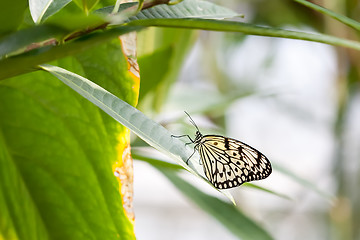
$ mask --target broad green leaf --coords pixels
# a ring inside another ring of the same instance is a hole
[[[103,110],[105,112],[130,130],[135,134],[146,142],[151,146],[167,155],[196,176],[202,179],[212,186],[200,173],[202,173],[202,169],[200,165],[190,161],[188,166],[186,162],[193,151],[181,141],[171,136],[172,134],[166,129],[157,123],[148,118],[138,110],[89,80],[78,75],[55,66],[46,65],[42,65],[41,68],[51,73],[71,88]],[[227,197],[234,202],[232,196],[226,192],[221,192]]]
[[[115,95],[135,107],[138,101],[139,89],[139,79],[135,78],[128,70],[128,63],[122,51],[119,39],[115,39],[107,43],[94,48],[92,48],[87,51],[77,55],[74,57],[80,65],[86,77],[91,79],[96,83],[111,91]]]
[[[178,169],[175,168],[166,164],[161,163],[161,161],[155,161],[143,158],[142,160],[147,162],[156,168],[162,173],[184,194],[199,207],[219,221],[219,222],[236,236],[241,239],[258,240],[272,239],[272,237],[261,227],[241,212],[236,206],[209,195],[196,188],[180,177],[177,174]]]
[[[43,221],[31,194],[27,186],[27,183],[23,177],[18,166],[17,165],[14,157],[5,141],[5,137],[2,131],[0,131],[0,212],[1,210],[0,219],[0,239],[48,239],[48,235],[45,224]],[[7,116],[2,115],[2,118]],[[0,88],[2,87],[0,83]]]
[[[38,24],[42,21],[43,21],[50,16],[54,14],[60,10],[70,2],[72,1],[70,0],[29,0],[29,4],[30,12],[34,22]]]
[[[316,11],[317,11],[333,18],[353,28],[358,31],[360,31],[360,23],[343,15],[339,14],[327,9],[317,5],[308,1],[302,0],[294,0],[297,2]]]
[[[26,0],[15,0],[9,1],[3,0],[5,1],[0,1],[0,38],[4,36],[6,34],[8,34],[15,31],[21,23],[23,19],[25,11],[26,10],[28,1]]]
[[[1,177],[0,190],[0,218],[1,236],[16,236],[21,239],[134,239],[133,227],[125,215],[117,181],[113,174],[112,167],[113,161],[117,159],[116,138],[118,131],[114,126],[116,122],[104,114],[93,105],[56,80],[49,78],[49,74],[41,71],[6,80],[0,83],[0,165]],[[68,58],[68,64],[63,60],[63,65],[72,66],[73,60]]]

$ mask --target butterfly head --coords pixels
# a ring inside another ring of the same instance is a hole
[[[194,143],[196,144],[200,142],[203,136],[199,130],[197,130],[195,136]]]

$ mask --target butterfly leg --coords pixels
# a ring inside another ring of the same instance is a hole
[[[181,135],[177,136],[175,135],[171,135],[172,137],[179,138],[184,137],[188,137],[188,139],[192,142],[186,143],[184,144],[186,145],[194,143],[194,142],[190,137],[189,135]]]
[[[194,154],[195,152],[195,148],[192,154],[191,154],[189,158],[185,161],[188,166],[188,163],[191,158]]]

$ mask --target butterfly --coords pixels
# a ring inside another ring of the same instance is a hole
[[[271,163],[266,156],[254,148],[238,140],[218,135],[203,135],[200,131],[196,124],[187,112],[185,112],[190,119],[190,121],[197,129],[194,141],[189,135],[173,136],[174,137],[188,137],[191,142],[185,144],[194,144],[194,153],[187,159],[186,164],[196,151],[199,153],[205,174],[209,181],[215,188],[224,189],[236,187],[246,182],[264,179],[270,175],[272,171]]]

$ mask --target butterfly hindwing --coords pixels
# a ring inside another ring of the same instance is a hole
[[[235,187],[250,181],[263,179],[270,175],[271,171],[272,171],[270,162],[262,153],[242,142],[237,140],[216,135],[206,135],[201,137],[201,141],[196,144],[196,147],[199,152],[203,165],[206,176],[213,185],[217,188],[223,189]]]

